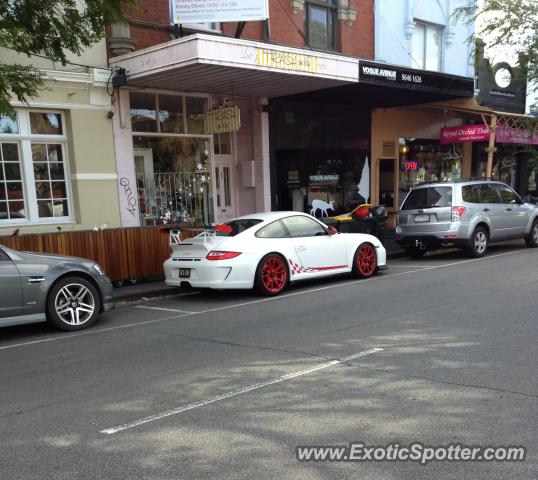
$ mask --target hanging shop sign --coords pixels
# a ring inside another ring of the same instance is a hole
[[[236,105],[225,104],[214,107],[207,111],[204,118],[206,134],[212,134],[234,132],[239,130],[241,126],[240,111],[239,107]]]
[[[488,141],[490,136],[489,128],[484,125],[469,125],[465,126],[447,127],[441,129],[440,138],[440,143],[444,144],[471,142],[477,142]]]
[[[269,18],[268,11],[269,13],[267,0],[170,0],[171,24],[197,23],[226,22],[252,21],[265,20]]]

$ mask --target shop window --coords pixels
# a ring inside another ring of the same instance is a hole
[[[493,160],[492,179],[505,183],[515,190],[517,181],[517,159],[518,147],[514,145],[499,144]],[[488,156],[486,143],[477,143],[473,145],[473,160],[471,173],[473,177],[486,179],[487,171]]]
[[[307,0],[305,3],[305,28],[308,46],[314,49],[325,50],[337,50],[337,29],[338,23],[337,0]]]
[[[207,99],[200,97],[186,97],[187,126],[187,133],[192,134],[205,134],[205,128],[204,117],[207,106]]]
[[[442,44],[443,28],[439,26],[416,21],[412,37],[411,63],[413,68],[435,71],[441,71],[441,66]]]
[[[156,109],[156,95],[136,92],[131,92],[130,97],[130,110],[132,131],[140,132],[157,132]]]
[[[69,219],[70,211],[69,205],[70,201],[69,191],[63,116],[60,112],[19,111],[16,115],[0,116],[0,223],[40,222],[50,220]]]
[[[212,220],[212,207],[209,138],[189,136],[167,136],[155,137],[134,135],[133,142],[140,212],[143,225],[178,223],[209,224]]]
[[[457,144],[445,145],[440,145],[439,141],[435,140],[421,139],[406,139],[402,138],[400,141],[400,167],[399,180],[400,200],[411,188],[419,183],[425,182],[452,181],[462,178],[462,169],[463,155],[461,145]]]
[[[183,134],[205,134],[205,124],[204,120],[207,109],[207,98],[176,95],[164,95],[141,92],[130,92],[130,110],[132,131],[140,133]]]
[[[158,96],[159,104],[159,110],[160,132],[163,133],[184,133],[185,127],[184,123],[183,100],[182,96],[160,95]]]

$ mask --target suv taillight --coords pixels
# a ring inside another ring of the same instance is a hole
[[[240,255],[241,254],[240,252],[226,251],[211,251],[207,254],[206,259],[209,260],[223,260],[232,259]]]
[[[465,215],[466,209],[467,208],[459,206],[455,206],[451,208],[451,221],[454,222],[460,221],[463,217]]]

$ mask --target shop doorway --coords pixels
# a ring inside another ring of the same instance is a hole
[[[234,135],[231,133],[214,134],[214,155],[213,159],[215,194],[215,223],[223,223],[237,217],[237,204],[235,196],[236,188],[236,165],[234,151]]]

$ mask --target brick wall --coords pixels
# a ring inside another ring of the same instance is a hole
[[[172,38],[171,29],[168,25],[169,21],[169,13],[168,0],[138,0],[136,10],[129,13],[131,28],[131,35],[136,42],[136,48],[140,49],[168,41]],[[374,58],[374,0],[350,0],[350,4],[357,9],[357,19],[353,22],[339,21],[339,41],[341,53],[363,58]],[[304,23],[304,11],[293,12],[291,6],[291,0],[269,0],[270,18],[270,41],[273,43],[302,48],[306,45],[303,37]],[[263,22],[247,22],[240,38],[254,40],[263,40]],[[221,28],[224,35],[233,36],[237,27],[237,23],[222,23]]]

